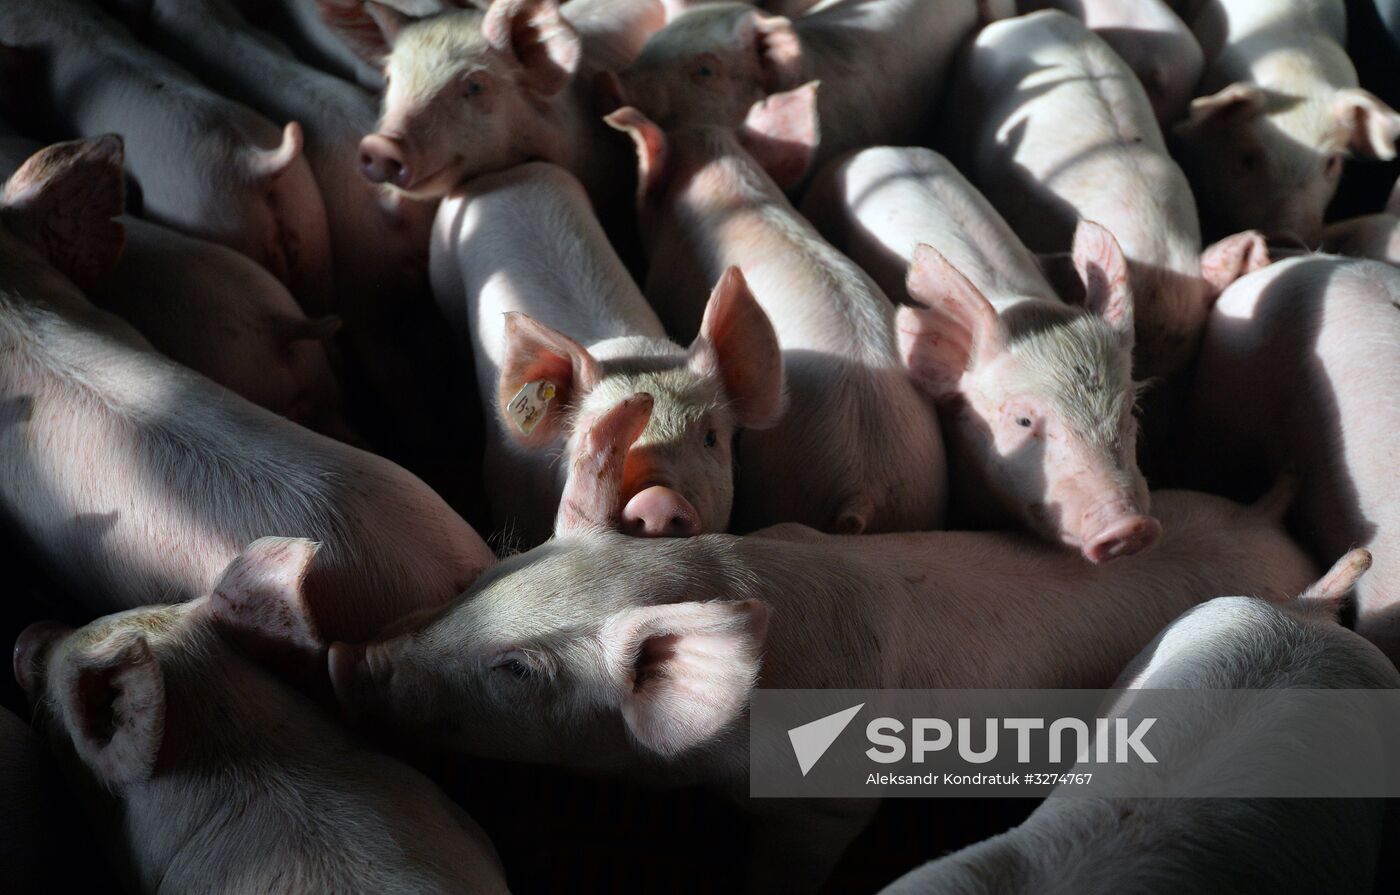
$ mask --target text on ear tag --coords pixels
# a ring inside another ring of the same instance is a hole
[[[526,383],[512,399],[507,406],[508,413],[515,426],[525,435],[530,435],[546,414],[550,402],[556,394],[556,386],[548,380],[538,380]]]

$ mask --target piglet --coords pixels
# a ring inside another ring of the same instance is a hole
[[[1181,161],[1196,189],[1208,230],[1217,235],[1252,227],[1317,245],[1321,237],[1325,211],[1336,190],[1347,154],[1386,160],[1395,158],[1400,116],[1376,96],[1359,88],[1356,71],[1346,52],[1346,12],[1343,0],[1198,0],[1189,21],[1206,53],[1206,68],[1187,120],[1177,125]]]
[[[1009,534],[947,532],[851,537],[823,535],[801,525],[778,526],[747,537],[716,535],[645,541],[623,537],[599,525],[493,566],[454,606],[390,639],[365,645],[333,644],[327,655],[332,686],[347,711],[369,724],[388,724],[416,742],[453,752],[609,773],[658,784],[705,783],[745,803],[748,792],[748,706],[753,688],[1096,688],[1109,686],[1122,667],[1172,618],[1215,593],[1248,593],[1280,601],[1302,590],[1316,575],[1311,563],[1280,528],[1277,501],[1247,508],[1203,493],[1159,492],[1154,503],[1167,531],[1157,548],[1132,561],[1097,567],[1031,538]],[[748,802],[758,820],[760,891],[815,889],[872,813],[871,802]],[[620,513],[622,470],[614,463],[570,480],[568,491],[607,487],[615,496],[610,515]],[[620,407],[594,425],[621,450],[636,433]]]
[[[1240,895],[1324,892],[1370,894],[1381,843],[1383,806],[1379,800],[1319,799],[1084,798],[1070,795],[1046,799],[1020,827],[915,869],[881,891],[884,895],[1039,895],[1044,893],[1133,892],[1156,895],[1186,892],[1228,891]],[[1400,674],[1372,645],[1336,623],[1335,607],[1369,561],[1364,551],[1353,551],[1294,605],[1275,605],[1250,597],[1218,597],[1188,611],[1154,639],[1130,665],[1119,685],[1129,691],[1104,711],[1111,718],[1137,689],[1238,690],[1400,688]],[[1156,759],[1179,766],[1187,760],[1196,778],[1247,776],[1253,757],[1240,755],[1239,742],[1257,743],[1272,730],[1283,741],[1295,740],[1317,725],[1295,714],[1263,714],[1256,702],[1224,727],[1215,717],[1193,734],[1189,718],[1161,719],[1173,726]],[[1100,766],[1070,770],[1113,774],[1114,783],[1146,790],[1173,784],[1142,764],[1118,768]],[[1331,605],[1330,618],[1317,613],[1317,604]]]
[[[1095,220],[1116,237],[1128,262],[1128,284],[1133,297],[1136,338],[1136,371],[1142,376],[1162,376],[1178,371],[1191,359],[1212,300],[1233,278],[1263,263],[1265,244],[1257,233],[1239,234],[1202,252],[1196,208],[1184,174],[1169,156],[1147,96],[1131,70],[1104,41],[1062,11],[1048,10],[991,24],[978,35],[961,67],[955,90],[955,112],[964,169],[1034,252],[1068,252],[1079,219]]]
[[[1189,28],[1164,0],[1018,0],[1017,7],[1023,13],[1051,7],[1062,10],[1078,19],[1107,43],[1129,66],[1142,84],[1150,100],[1159,125],[1166,128],[1183,119],[1205,65],[1202,50]]]
[[[1394,659],[1400,658],[1400,483],[1396,477],[1396,433],[1400,426],[1400,355],[1400,271],[1389,265],[1320,255],[1285,260],[1239,281],[1220,298],[1207,328],[1198,368],[1186,441],[1199,481],[1217,487],[1246,487],[1261,470],[1297,474],[1302,489],[1291,518],[1308,545],[1324,556],[1360,545],[1371,551],[1375,564],[1357,588],[1355,628]]]
[[[493,0],[482,9],[441,7],[436,14],[416,19],[385,3],[366,3],[381,31],[378,42],[366,43],[362,30],[352,36],[369,58],[382,62],[387,85],[378,126],[360,144],[363,175],[371,181],[390,184],[415,198],[439,198],[466,179],[536,159],[557,163],[581,179],[597,205],[605,206],[618,185],[629,180],[625,151],[603,125],[594,102],[594,73],[626,65],[665,19],[660,0],[575,0],[563,6],[556,0]]]
[[[565,477],[575,460],[591,449],[584,437],[592,421],[633,396],[646,395],[651,414],[626,457],[627,501],[620,523],[626,532],[644,536],[682,536],[727,530],[733,495],[732,442],[738,428],[761,429],[776,423],[783,406],[783,363],[774,329],[737,268],[722,273],[706,306],[701,330],[687,350],[672,342],[607,240],[579,182],[565,170],[546,163],[531,163],[471,181],[442,204],[432,245],[433,285],[443,311],[471,347],[488,428],[485,481],[499,525],[530,545],[544,539],[558,514],[558,529],[565,532],[588,507],[559,503]]]
[[[1091,562],[1103,562],[1148,548],[1160,536],[1160,525],[1148,515],[1148,489],[1136,461],[1136,384],[1132,379],[1133,309],[1126,262],[1113,236],[1093,222],[1079,223],[1072,256],[1085,284],[1083,308],[1062,303],[1006,222],[945,158],[927,149],[875,148],[842,159],[816,179],[802,206],[816,224],[892,295],[912,299],[914,305],[900,308],[896,320],[901,353],[915,381],[945,408],[943,423],[950,443],[954,502],[971,516],[999,522],[1009,517],[1048,539],[1079,549]]]
[[[114,132],[126,138],[126,164],[141,185],[144,214],[152,220],[201,238],[224,244],[253,258],[288,285],[310,313],[327,311],[331,294],[329,245],[325,207],[303,154],[303,133],[295,121],[279,129],[260,115],[211,91],[184,69],[138,43],[129,32],[85,0],[47,0],[43,3],[17,2],[0,5],[0,42],[32,52],[33,78],[5,77],[6,83],[32,85],[39,94],[3,97],[13,109],[40,110],[37,127],[91,137]]]
[[[697,125],[666,132],[631,106],[618,111],[608,121],[631,134],[638,149],[642,230],[651,265],[645,291],[672,335],[695,334],[705,312],[707,288],[731,266],[739,266],[778,335],[789,392],[788,408],[779,425],[765,432],[745,432],[740,441],[735,506],[738,531],[784,521],[799,521],[827,531],[847,533],[930,529],[941,524],[946,502],[945,456],[935,411],[914,387],[895,352],[894,307],[868,276],[829,244],[794,209],[760,161],[787,178],[800,177],[811,163],[810,148],[816,129],[814,84],[759,103],[743,129]]]
[[[246,543],[269,534],[315,538],[322,546],[306,583],[322,629],[372,632],[414,610],[440,605],[468,585],[493,557],[476,533],[417,478],[388,461],[320,436],[268,412],[159,355],[129,325],[89,304],[72,278],[95,281],[114,266],[121,250],[124,229],[114,218],[122,209],[121,141],[107,137],[50,147],[34,156],[6,182],[0,202],[0,510],[63,584],[102,612],[207,594],[218,574]]]
[[[945,74],[961,42],[978,23],[978,4],[972,0],[864,0],[829,4],[793,20],[780,15],[768,15],[746,3],[710,3],[682,13],[651,37],[634,63],[619,73],[610,88],[619,103],[636,107],[665,129],[702,125],[740,126],[754,103],[818,79],[823,85],[819,96],[820,144],[813,147],[817,166],[848,150],[874,145],[904,145],[924,140],[941,97]]]
[[[505,893],[506,884],[495,850],[479,827],[417,771],[362,744],[310,701],[286,688],[233,647],[253,637],[310,638],[314,630],[288,628],[308,623],[300,587],[311,552],[306,542],[263,539],[235,558],[207,597],[176,606],[148,606],[97,620],[76,631],[44,621],[22,631],[14,649],[14,672],[87,804],[111,859],[133,891],[228,893],[265,892]]]
[[[285,287],[259,265],[239,253],[126,215],[119,219],[128,236],[120,264],[87,292],[94,303],[131,323],[160,352],[260,406],[324,434],[344,440],[355,440],[341,416],[340,389],[331,368],[326,344],[341,326],[336,315],[307,318]]]

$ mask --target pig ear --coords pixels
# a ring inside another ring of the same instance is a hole
[[[390,52],[399,31],[413,20],[395,7],[372,0],[315,0],[317,11],[327,28],[358,56],[371,65],[379,66]]]
[[[120,136],[108,135],[99,138],[58,143],[33,154],[5,183],[1,208],[15,234],[45,255],[51,263],[81,285],[88,285],[112,269],[119,260],[125,237],[124,226],[114,219],[124,211],[123,145]]]
[[[489,7],[482,25],[484,35],[494,49],[510,58],[519,66],[521,82],[537,93],[547,96],[558,94],[570,81],[578,69],[582,48],[579,36],[571,24],[561,15],[557,0],[496,0]]]
[[[512,312],[505,315],[505,350],[499,379],[498,404],[506,429],[521,443],[531,446],[548,444],[561,431],[559,407],[573,404],[592,389],[602,377],[599,365],[587,349],[574,340],[536,321],[523,313]],[[518,404],[527,387],[526,404]],[[548,387],[546,394],[539,391],[546,383]]]
[[[989,357],[1005,349],[1005,332],[995,310],[976,286],[966,279],[941,253],[929,246],[921,244],[916,248],[906,283],[910,296],[927,307],[900,307],[896,320],[900,355],[915,381],[936,400],[943,400],[959,392],[962,375],[982,358]]]
[[[253,542],[225,568],[211,595],[210,610],[220,627],[257,647],[258,652],[315,653],[326,645],[314,618],[307,598],[306,581],[319,548],[315,542],[296,538],[264,537]]]
[[[1353,151],[1362,156],[1387,161],[1396,158],[1396,139],[1400,134],[1400,115],[1376,96],[1359,88],[1339,90],[1333,102],[1334,111],[1349,135],[1349,145]]]
[[[622,401],[592,423],[574,455],[555,522],[555,537],[586,532],[611,531],[620,529],[624,503],[622,496],[626,457],[631,447],[648,425],[654,402],[650,394],[638,393]]]
[[[1323,577],[1308,587],[1296,600],[1294,607],[1309,615],[1317,615],[1332,621],[1337,621],[1343,604],[1359,580],[1373,564],[1373,558],[1370,552],[1361,548],[1355,548],[1340,558]]]
[[[633,139],[638,157],[638,199],[643,200],[659,194],[669,174],[669,142],[663,130],[639,110],[634,107],[627,106],[619,109],[606,116],[605,121],[613,128],[628,134]]]
[[[762,75],[765,92],[775,93],[794,89],[802,83],[802,47],[791,20],[782,16],[769,16],[756,11],[738,24],[752,45],[752,51],[757,55]]]
[[[738,133],[739,141],[783,190],[793,189],[805,179],[812,165],[820,140],[817,101],[819,82],[812,81],[794,90],[769,96],[752,107]]]
[[[64,695],[64,705],[75,748],[81,758],[108,787],[116,791],[148,780],[154,771],[164,732],[166,701],[163,673],[144,635],[122,632],[72,657],[69,684]]]
[[[1134,339],[1134,311],[1131,291],[1129,286],[1127,261],[1116,238],[1104,227],[1091,221],[1081,221],[1076,229],[1072,251],[1074,265],[1084,285],[1084,305],[1087,310],[1104,320],[1117,334],[1125,346],[1131,349]]]
[[[1264,112],[1267,104],[1267,94],[1260,86],[1244,82],[1237,82],[1223,88],[1215,94],[1194,99],[1190,105],[1188,118],[1175,126],[1176,133],[1183,135],[1210,123],[1223,123],[1251,118]]]
[[[706,307],[699,335],[690,348],[691,367],[704,376],[718,372],[734,411],[737,424],[745,428],[762,429],[775,424],[783,409],[783,364],[780,346],[770,319],[754,297],[739,267],[730,267],[722,276],[712,292]]]
[[[744,713],[759,676],[768,616],[766,604],[750,601],[695,602],[639,607],[620,612],[605,623],[601,639],[618,691],[623,719],[633,737],[645,748],[669,758],[711,741]]]
[[[1263,235],[1257,231],[1244,231],[1221,240],[1204,249],[1201,258],[1202,276],[1209,286],[1209,297],[1212,302],[1235,280],[1269,265],[1271,260],[1267,243]]]

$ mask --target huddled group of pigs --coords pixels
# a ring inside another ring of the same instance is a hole
[[[876,802],[748,800],[748,706],[753,688],[1400,688],[1400,268],[1400,208],[1338,222],[1325,219],[1347,159],[1394,159],[1400,115],[1357,83],[1342,0],[779,0],[758,4],[685,0],[1,0],[0,47],[0,506],[6,550],[39,570],[8,611],[22,616],[13,669],[37,731],[1,712],[5,890],[52,875],[40,857],[78,822],[45,826],[44,764],[52,754],[116,877],[142,892],[500,892],[516,874],[462,808],[394,750],[547,765],[654,786],[707,786],[740,802],[753,822],[732,834],[758,892],[816,890],[875,813]],[[1381,803],[1049,801],[1014,831],[911,871],[898,893],[1369,892],[1385,847]]]

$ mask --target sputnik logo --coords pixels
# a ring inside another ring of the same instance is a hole
[[[802,774],[804,778],[866,704],[862,703],[788,730],[790,740]]]

